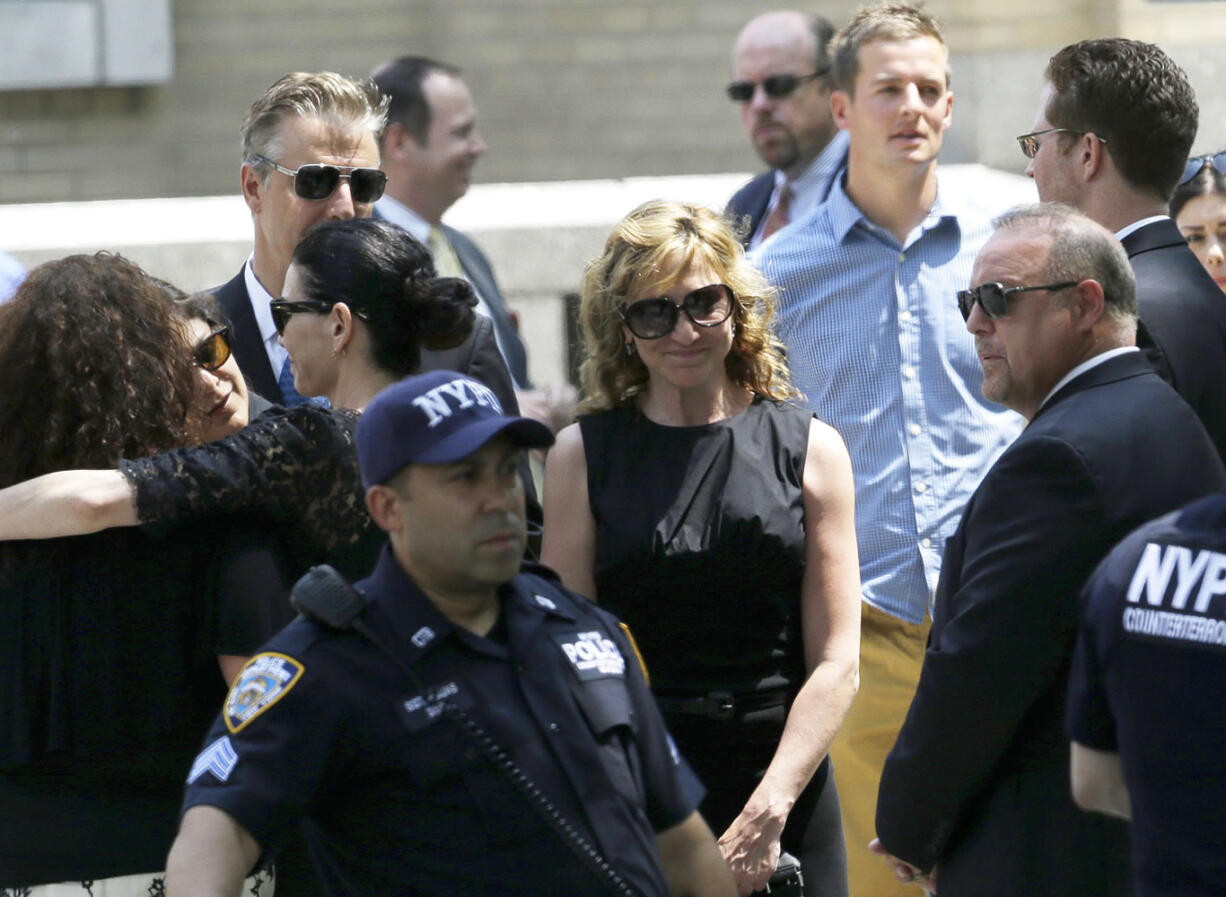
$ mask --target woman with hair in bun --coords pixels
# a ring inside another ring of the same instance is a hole
[[[112,527],[171,523],[210,514],[240,511],[260,515],[277,528],[284,544],[293,551],[292,568],[327,562],[354,579],[369,572],[384,537],[368,516],[354,446],[354,433],[361,411],[381,389],[418,369],[422,348],[447,349],[463,344],[474,327],[476,299],[464,279],[437,277],[428,250],[401,229],[376,219],[325,222],[308,233],[296,248],[286,281],[286,297],[272,303],[277,324],[294,361],[297,389],[305,395],[324,395],[333,404],[330,410],[310,403],[290,408],[275,406],[235,433],[213,442],[120,461],[117,470],[62,470],[0,490],[0,539],[35,539],[82,534]]]
[[[270,303],[274,321],[291,360],[296,389],[304,396],[325,396],[333,407],[361,410],[381,389],[419,370],[422,344],[439,349],[431,334],[437,331],[452,333],[460,320],[471,323],[475,298],[465,281],[453,278],[437,278],[427,250],[402,230],[380,219],[352,219],[321,226],[307,233],[295,249],[284,282],[283,297]]]

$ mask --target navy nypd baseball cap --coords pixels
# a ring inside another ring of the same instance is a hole
[[[362,414],[357,430],[357,450],[363,482],[366,487],[384,483],[405,466],[415,463],[438,464],[457,462],[476,451],[497,435],[506,433],[518,447],[543,448],[553,444],[554,438],[550,429],[536,420],[505,415],[497,396],[485,385],[454,371],[436,370],[406,378],[380,392]]]

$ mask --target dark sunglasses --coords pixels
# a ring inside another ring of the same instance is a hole
[[[1054,127],[1018,136],[1016,139],[1025,157],[1029,159],[1034,159],[1040,148],[1038,137],[1050,133],[1068,133],[1080,135],[1086,134],[1091,132],[1068,128]],[[1107,144],[1106,139],[1095,134],[1094,136],[1100,143]]]
[[[349,180],[352,199],[355,203],[368,204],[377,201],[383,194],[388,175],[376,168],[335,166],[330,164],[314,163],[304,165],[295,170],[286,168],[261,155],[252,155],[251,161],[270,165],[280,172],[293,178],[295,194],[310,201],[321,201],[330,197],[338,188],[341,180]]]
[[[1069,281],[1050,285],[1006,287],[996,282],[986,283],[971,289],[958,291],[957,296],[958,305],[964,320],[968,320],[976,302],[981,306],[988,317],[995,320],[1007,315],[1010,296],[1019,293],[1035,291],[1054,291],[1066,289],[1076,286],[1080,281]]]
[[[231,337],[231,327],[223,326],[214,330],[194,347],[193,360],[196,365],[210,372],[214,372],[227,362],[231,355],[230,341]]]
[[[283,335],[286,326],[291,316],[297,313],[310,312],[322,314],[330,310],[335,303],[318,300],[295,300],[282,298],[270,301],[270,308],[278,335]]]
[[[786,97],[795,91],[801,83],[822,77],[829,69],[825,69],[809,75],[799,76],[788,74],[777,74],[768,76],[760,82],[741,80],[732,82],[725,88],[728,96],[733,102],[744,103],[752,99],[758,83],[760,83],[768,97],[776,99]]]
[[[672,333],[682,311],[695,326],[710,328],[722,324],[732,313],[735,296],[731,288],[723,284],[712,284],[694,290],[684,296],[681,305],[664,296],[639,300],[619,310],[618,314],[633,334],[641,339],[657,339]]]
[[[1186,164],[1183,174],[1178,183],[1179,187],[1186,184],[1199,174],[1205,165],[1210,165],[1219,173],[1226,174],[1226,150],[1215,154],[1199,156],[1190,158]]]

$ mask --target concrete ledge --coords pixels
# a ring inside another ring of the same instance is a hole
[[[599,253],[612,225],[638,204],[653,198],[676,198],[722,208],[729,196],[750,177],[749,173],[583,181],[476,185],[447,215],[448,223],[472,235],[489,255],[507,299],[518,312],[530,355],[531,376],[539,383],[563,378],[565,369],[565,328],[561,295],[577,290],[585,264]],[[231,278],[251,252],[251,220],[244,202],[236,196],[0,205],[0,248],[11,252],[28,267],[71,253],[108,250],[122,253],[152,272],[190,291],[216,286]],[[990,214],[1037,198],[1030,179],[978,165],[942,166],[942,191]]]

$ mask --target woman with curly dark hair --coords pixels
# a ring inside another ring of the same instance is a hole
[[[114,897],[153,892],[174,834],[183,777],[224,691],[213,641],[217,594],[210,583],[218,533],[214,525],[170,528],[154,534],[135,530],[35,543],[0,545],[0,799],[5,835],[0,841],[0,888],[37,896],[45,885]],[[72,256],[35,269],[0,314],[0,484],[72,466],[108,466],[182,444],[189,438],[189,413],[200,395],[184,321],[161,289],[136,266],[117,255]]]
[[[187,418],[193,395],[192,362],[173,306],[138,267],[118,256],[72,256],[34,269],[11,302],[0,307],[0,362],[3,366],[5,388],[0,391],[0,432],[10,436],[0,440],[0,485],[8,485],[49,471],[86,466],[112,466],[120,457],[138,457],[183,444],[187,439]]]
[[[428,250],[401,229],[373,218],[325,222],[308,233],[296,248],[286,281],[286,298],[273,302],[274,315],[294,361],[300,393],[328,397],[332,410],[306,403],[292,408],[272,407],[248,426],[223,439],[142,458],[125,458],[116,470],[72,470],[46,475],[0,491],[0,539],[38,539],[95,532],[100,529],[191,520],[205,514],[235,512],[261,514],[294,554],[292,567],[303,572],[308,564],[328,562],[353,579],[367,574],[385,537],[368,516],[352,438],[361,409],[383,388],[419,368],[422,348],[473,351],[477,341],[467,339],[477,326],[490,331],[489,319],[475,317],[472,288],[462,279],[437,277]],[[468,358],[459,357],[450,364],[481,379]]]

